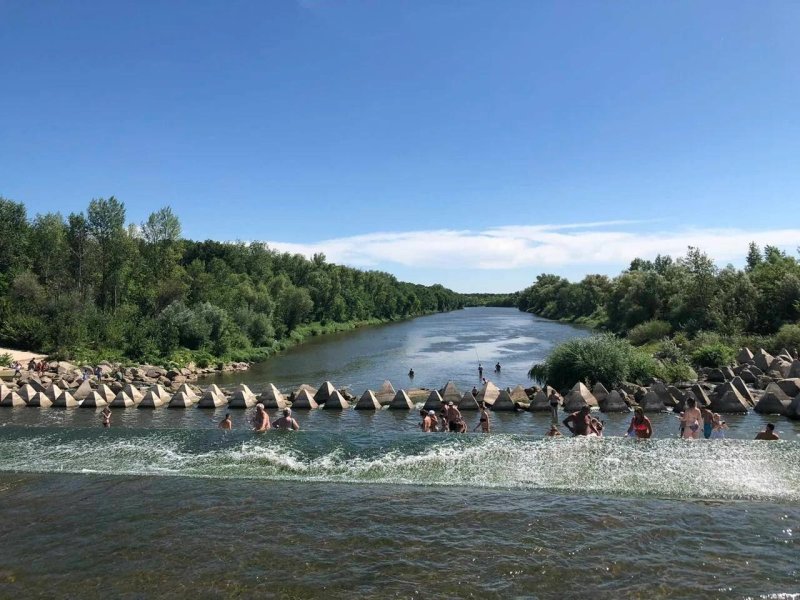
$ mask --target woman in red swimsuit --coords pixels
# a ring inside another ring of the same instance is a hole
[[[642,407],[636,407],[635,411],[628,430],[628,435],[630,436],[635,435],[636,438],[643,439],[649,439],[652,435],[652,427],[651,422],[648,417],[645,416]]]

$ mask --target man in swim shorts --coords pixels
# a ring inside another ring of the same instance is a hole
[[[232,421],[229,413],[226,413],[225,417],[224,418],[219,424],[219,428],[225,430],[231,430],[232,428]]]
[[[595,429],[590,416],[590,406],[583,406],[580,410],[569,415],[562,421],[563,425],[575,436],[587,436],[591,434],[600,435]]]
[[[461,432],[463,428],[462,423],[462,416],[459,410],[453,405],[455,404],[451,401],[447,403],[445,410],[445,417],[447,421],[449,431],[454,432]]]

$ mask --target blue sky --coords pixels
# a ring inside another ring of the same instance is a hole
[[[167,204],[179,214],[189,239],[264,240],[281,249],[306,252],[324,250],[333,261],[389,271],[406,280],[444,284],[462,291],[511,291],[526,286],[543,270],[577,278],[588,272],[615,273],[633,257],[679,252],[692,242],[722,262],[741,263],[749,238],[794,250],[800,243],[800,35],[800,2],[581,2],[503,1],[336,2],[325,0],[250,2],[51,2],[0,0],[0,195],[27,203],[30,213],[83,210],[91,198],[114,195],[126,203],[132,223]]]

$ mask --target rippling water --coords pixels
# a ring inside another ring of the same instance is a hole
[[[624,438],[630,415],[605,415],[607,439],[542,439],[550,420],[543,414],[492,414],[492,435],[421,434],[416,412],[298,411],[302,432],[249,432],[246,411],[231,410],[236,429],[227,433],[215,427],[226,410],[114,410],[112,429],[102,429],[95,410],[0,409],[0,598],[387,598],[743,598],[800,599],[800,555],[796,541],[800,524],[800,422],[776,419],[781,442],[756,442],[751,439],[772,418],[754,414],[729,416],[728,440],[688,442],[676,439],[678,426],[673,414],[652,415],[655,438],[644,442]],[[554,341],[583,332],[508,311],[485,310],[427,317],[428,328],[413,322],[319,341],[243,376],[256,388],[270,380],[284,388],[330,379],[355,390],[380,385],[388,368],[404,374],[406,356],[413,356],[418,386],[439,387],[451,378],[468,388],[476,377],[470,344],[481,344],[479,352],[504,356],[501,386],[521,384],[530,361],[542,358]]]

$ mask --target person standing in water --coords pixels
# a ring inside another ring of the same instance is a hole
[[[556,391],[551,391],[548,398],[550,408],[552,424],[556,425],[558,422],[558,411],[559,401],[558,397],[555,392]]]
[[[589,406],[583,406],[580,410],[569,415],[562,422],[565,427],[575,436],[586,436],[593,435],[598,436],[602,434],[596,429],[590,414],[591,411]]]
[[[462,416],[459,410],[455,407],[453,402],[449,401],[445,408],[445,417],[447,422],[448,430],[452,432],[461,432],[462,428],[461,421],[462,423]]]
[[[703,418],[701,411],[697,407],[695,398],[688,398],[686,401],[686,408],[680,419],[682,423],[682,435],[683,439],[699,439]]]
[[[480,426],[482,433],[486,434],[490,433],[490,422],[488,412],[486,408],[485,404],[481,404],[480,409],[479,423],[474,427],[473,431],[477,430]]]
[[[227,430],[231,430],[232,428],[232,421],[230,415],[230,413],[226,413],[225,416],[218,426],[220,429]]]
[[[778,435],[774,433],[775,426],[771,423],[767,423],[764,431],[760,432],[756,435],[755,440],[778,440],[780,439]]]
[[[292,416],[292,412],[290,408],[284,408],[283,411],[283,416],[275,421],[272,427],[276,429],[281,429],[292,430],[296,431],[300,429],[299,424]]]
[[[421,430],[424,432],[436,432],[438,428],[437,425],[436,413],[432,410],[426,411],[421,409],[420,414],[422,417],[422,421],[420,424]]]
[[[481,364],[479,363],[478,367],[479,379],[483,380],[483,368]]]
[[[648,417],[646,417],[642,408],[640,407],[636,407],[628,431],[628,435],[640,439],[649,439],[652,435],[652,424]]]
[[[713,429],[713,420],[714,416],[712,411],[705,407],[700,406],[700,411],[703,418],[703,435],[705,439],[710,439]]]
[[[411,368],[408,373],[408,377],[411,379],[415,378],[414,377],[414,372],[413,368]]]
[[[270,420],[269,416],[264,407],[263,403],[258,403],[256,406],[256,414],[254,418],[254,428],[256,432],[264,432],[270,428]]]
[[[101,411],[102,425],[105,428],[109,428],[111,425],[111,418],[112,412],[110,408],[107,406]]]
[[[499,362],[497,362],[495,366],[495,373],[499,374],[501,371],[501,366]]]
[[[726,422],[722,419],[720,414],[714,412],[713,417],[713,427],[711,435],[711,439],[725,439],[725,429],[728,429]]]

